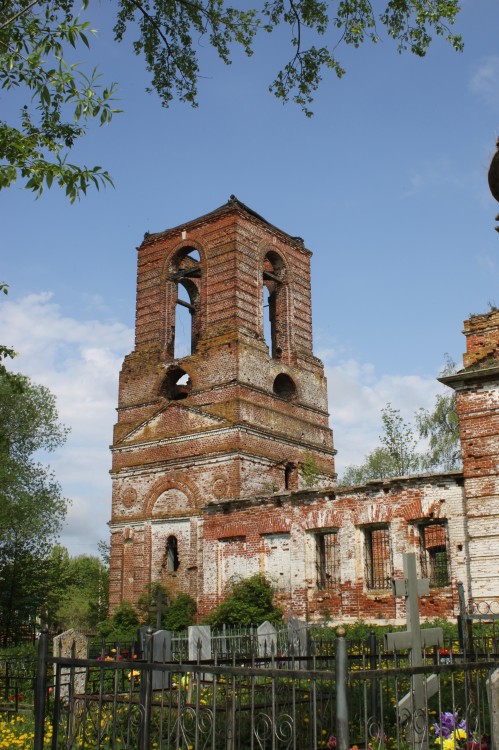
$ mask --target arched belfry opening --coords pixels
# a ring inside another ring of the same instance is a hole
[[[265,255],[263,266],[262,290],[263,300],[263,319],[262,324],[263,334],[272,359],[280,359],[287,348],[285,310],[287,289],[284,283],[285,273],[285,267],[282,259],[275,251],[270,251]]]
[[[171,296],[173,304],[170,308],[173,321],[167,343],[167,353],[177,360],[195,353],[200,333],[200,301],[201,273],[200,256],[198,250],[192,247],[184,247],[177,251],[172,260],[170,270]]]

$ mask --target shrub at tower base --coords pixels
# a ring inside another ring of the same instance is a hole
[[[215,627],[223,625],[257,625],[267,620],[274,624],[281,622],[283,613],[280,607],[274,604],[274,592],[270,581],[260,574],[256,574],[246,579],[233,582],[226,598],[219,606],[214,609],[206,619],[207,623]]]

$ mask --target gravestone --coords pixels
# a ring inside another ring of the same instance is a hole
[[[195,625],[188,628],[188,653],[190,661],[204,660],[208,660],[212,658],[211,638],[211,630],[210,626]]]
[[[89,642],[86,636],[72,629],[71,629],[53,638],[53,656],[56,657],[82,659],[87,659],[89,651]],[[67,701],[71,695],[84,694],[86,682],[87,668],[83,667],[72,668],[68,667],[62,667],[60,671],[61,680],[60,683],[60,694],[61,700]],[[54,688],[55,686],[55,676],[54,678]]]
[[[261,657],[266,657],[275,656],[277,653],[277,633],[276,628],[268,621],[266,621],[257,628],[258,656]]]
[[[307,623],[291,616],[288,616],[288,639],[291,653],[295,656],[308,656],[308,634]]]
[[[406,600],[407,629],[405,632],[389,633],[384,636],[386,650],[392,651],[406,649],[410,650],[410,662],[412,667],[424,666],[422,649],[443,644],[443,632],[441,628],[433,628],[421,629],[420,622],[418,597],[429,594],[429,579],[417,579],[416,562],[415,553],[405,553],[403,557],[404,579],[393,580],[394,596],[404,596]],[[426,677],[422,674],[414,674],[411,679],[411,690],[396,704],[400,721],[407,725],[407,738],[416,750],[428,750],[428,729],[427,700],[438,691],[438,679],[435,674]]]
[[[164,630],[159,630],[152,634],[152,661],[158,663],[167,663],[172,661],[172,635],[170,631]],[[170,687],[170,672],[157,670],[153,670],[152,675],[152,684],[153,690],[157,690]]]

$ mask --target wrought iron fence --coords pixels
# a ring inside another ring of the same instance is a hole
[[[34,683],[37,667],[37,663],[35,657],[5,657],[0,659],[0,711],[17,713],[20,709],[33,704],[34,690]]]
[[[41,639],[37,684],[35,749],[67,750],[85,747],[101,750],[125,748],[144,750],[307,750],[348,749],[353,743],[366,750],[422,750],[438,737],[445,738],[458,731],[464,734],[454,746],[474,750],[486,750],[490,728],[485,683],[492,670],[499,666],[499,658],[477,657],[472,662],[454,649],[429,650],[422,667],[412,667],[407,653],[387,654],[372,646],[349,654],[344,636],[335,638],[334,653],[302,657],[270,654],[265,658],[217,658],[209,662],[154,663],[149,646],[144,662],[128,658],[78,660],[49,656]],[[422,687],[424,698],[422,707],[414,701],[415,687]]]

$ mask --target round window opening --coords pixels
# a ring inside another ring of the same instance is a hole
[[[297,391],[295,383],[290,376],[284,373],[280,373],[275,379],[273,385],[273,391],[275,395],[288,401],[296,398]]]
[[[188,374],[181,367],[170,369],[163,381],[160,391],[160,395],[170,400],[178,400],[186,398],[190,394],[192,386],[191,380]]]

